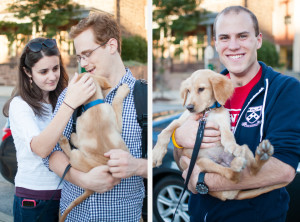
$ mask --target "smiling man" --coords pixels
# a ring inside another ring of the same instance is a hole
[[[124,99],[122,116],[123,120],[122,136],[130,152],[126,152],[120,149],[115,149],[105,154],[110,159],[107,166],[99,166],[86,173],[81,172],[71,167],[70,171],[66,174],[60,202],[60,209],[62,214],[70,203],[83,193],[84,189],[92,190],[97,192],[84,201],[78,206],[73,209],[67,217],[66,221],[76,222],[89,221],[140,221],[144,195],[144,189],[143,178],[147,178],[147,160],[141,158],[142,154],[141,145],[141,129],[137,120],[135,107],[133,97],[133,88],[136,80],[129,69],[125,67],[120,55],[121,51],[121,34],[119,26],[111,16],[105,13],[92,13],[86,18],[81,20],[77,25],[73,26],[70,32],[70,36],[74,39],[74,43],[78,62],[91,74],[106,77],[109,81],[112,87],[105,98],[105,102],[111,104],[116,94],[118,87],[123,84],[128,84],[130,91],[129,95]],[[55,173],[61,176],[69,161],[58,145],[57,145],[50,157],[45,161]],[[69,138],[72,131],[72,118],[64,131],[64,135]],[[57,108],[61,105],[65,95],[66,89],[58,99]]]
[[[240,6],[232,6],[224,9],[216,18],[214,25],[214,34],[215,46],[221,61],[227,69],[221,73],[232,80],[235,87],[234,95],[226,102],[225,107],[229,109],[231,116],[231,121],[232,130],[239,145],[247,144],[254,153],[259,143],[264,139],[268,139],[274,147],[274,154],[258,173],[254,176],[250,174],[247,168],[243,170],[241,180],[236,184],[217,174],[201,172],[200,167],[195,167],[189,183],[189,190],[193,193],[190,198],[189,203],[190,221],[196,221],[248,222],[259,221],[285,222],[289,203],[289,196],[285,188],[277,189],[251,199],[222,201],[211,196],[207,192],[203,193],[196,189],[197,184],[204,186],[210,191],[239,190],[253,189],[277,184],[288,183],[293,180],[300,158],[300,112],[296,111],[300,109],[300,82],[292,77],[285,76],[275,71],[261,62],[257,62],[257,50],[262,46],[262,35],[259,31],[258,22],[255,15],[247,9]],[[175,131],[175,140],[179,147],[193,148],[198,125],[196,120],[191,119]],[[213,147],[216,143],[220,142],[220,133],[217,126],[208,122],[205,129],[201,149]],[[181,156],[182,149],[174,148],[174,156],[177,162]],[[186,156],[182,158],[188,165],[190,161]],[[183,172],[183,177],[186,178],[187,170]]]

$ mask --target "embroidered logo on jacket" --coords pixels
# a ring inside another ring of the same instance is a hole
[[[261,124],[261,120],[262,110],[262,106],[258,106],[254,107],[249,107],[245,115],[246,122],[242,122],[241,125],[245,127],[255,127]]]

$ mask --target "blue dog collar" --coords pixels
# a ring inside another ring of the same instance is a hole
[[[211,107],[208,108],[212,109],[214,108],[218,108],[222,107],[222,105],[216,101]]]
[[[96,105],[104,103],[104,100],[102,99],[98,99],[93,101],[92,101],[82,107],[82,110],[83,112]]]

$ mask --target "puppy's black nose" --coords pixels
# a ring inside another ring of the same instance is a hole
[[[194,112],[194,105],[193,104],[189,104],[185,107],[191,112]]]

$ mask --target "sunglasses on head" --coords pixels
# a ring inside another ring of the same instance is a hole
[[[47,47],[48,48],[54,48],[56,45],[56,40],[54,39],[47,39],[42,42],[33,42],[28,45],[28,49],[32,51],[33,52],[39,52],[41,51],[43,46]]]

